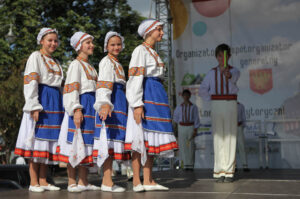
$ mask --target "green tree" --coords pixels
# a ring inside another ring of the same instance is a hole
[[[94,36],[95,50],[90,62],[97,68],[99,62],[105,55],[103,52],[103,45],[106,32],[112,30],[120,32],[125,38],[125,50],[120,54],[119,59],[127,72],[131,54],[133,50],[141,41],[136,32],[139,24],[144,18],[130,8],[126,0],[75,0],[4,0],[0,0],[0,26],[3,27],[0,31],[0,130],[0,134],[6,142],[7,154],[14,149],[15,144],[22,116],[22,108],[24,104],[23,89],[23,72],[27,59],[31,53],[40,48],[36,43],[36,37],[39,31],[43,27],[49,27],[56,28],[59,33],[60,45],[54,55],[66,69],[69,62],[77,55],[70,45],[70,37],[78,30],[84,31]],[[11,45],[3,38],[7,34],[10,22],[13,24],[13,31],[17,38]]]

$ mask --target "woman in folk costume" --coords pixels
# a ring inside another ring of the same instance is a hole
[[[27,62],[24,74],[24,88],[25,104],[23,108],[24,113],[15,149],[15,154],[29,159],[29,171],[31,180],[29,190],[35,192],[42,192],[45,190],[60,190],[60,188],[50,184],[46,180],[48,164],[58,164],[58,159],[56,152],[57,142],[64,113],[62,103],[62,96],[60,90],[63,77],[63,72],[61,67],[57,60],[50,55],[55,51],[59,44],[58,37],[58,33],[55,29],[47,28],[42,28],[37,37],[37,43],[43,47],[38,51],[36,51],[31,54]]]
[[[152,19],[147,19],[140,24],[138,31],[139,35],[144,38],[144,43],[135,48],[132,54],[129,69],[129,79],[126,86],[126,96],[129,104],[128,115],[128,119],[126,133],[125,150],[132,150],[133,184],[133,188],[134,192],[160,190],[168,190],[168,188],[158,184],[152,179],[152,171],[154,155],[165,157],[174,157],[174,150],[178,149],[176,139],[173,133],[170,110],[168,103],[167,95],[161,82],[161,77],[163,79],[164,65],[161,59],[153,48],[156,42],[162,41],[163,31],[163,23]],[[143,165],[143,172],[144,176],[143,185],[141,185],[140,176],[139,176],[141,164]]]
[[[59,160],[62,162],[68,163],[67,167],[68,173],[68,192],[79,192],[89,190],[98,190],[101,188],[88,184],[87,178],[88,170],[86,166],[93,164],[92,152],[94,140],[95,120],[95,112],[93,108],[95,100],[95,96],[97,73],[93,66],[90,65],[88,61],[88,56],[92,55],[94,48],[93,39],[94,37],[86,33],[80,32],[76,32],[71,38],[70,42],[72,47],[75,49],[78,55],[76,59],[72,61],[68,69],[63,95],[63,104],[66,111],[61,130],[61,134],[59,138],[59,146],[58,150],[59,154]],[[76,179],[76,168],[78,165],[78,172],[79,180],[77,186]]]
[[[111,31],[106,34],[104,48],[104,52],[108,52],[108,55],[103,58],[99,64],[99,75],[97,84],[95,109],[98,113],[96,116],[96,125],[94,145],[94,157],[97,157],[97,164],[100,168],[102,165],[104,174],[101,189],[102,191],[117,192],[124,192],[125,189],[114,184],[112,180],[112,165],[113,159],[121,161],[122,160],[130,160],[130,153],[124,153],[124,147],[127,118],[127,102],[124,90],[126,82],[124,70],[117,58],[119,54],[124,48],[124,38],[116,32]]]

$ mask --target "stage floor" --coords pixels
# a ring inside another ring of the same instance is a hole
[[[237,180],[232,183],[216,183],[214,179],[211,178],[212,174],[211,170],[195,169],[197,170],[191,171],[173,170],[161,172],[155,172],[154,176],[158,182],[166,186],[170,187],[170,191],[164,192],[152,192],[134,193],[132,190],[132,182],[128,182],[126,178],[121,176],[115,177],[114,181],[117,184],[127,188],[126,193],[107,193],[99,191],[93,191],[78,193],[70,193],[66,192],[67,180],[66,176],[58,176],[54,178],[55,183],[64,189],[62,191],[54,192],[34,193],[30,192],[26,189],[0,192],[0,198],[3,199],[97,199],[101,198],[108,199],[128,199],[126,198],[135,199],[159,199],[178,199],[182,198],[186,199],[193,198],[218,199],[272,199],[270,198],[287,199],[300,198],[300,170],[252,170],[247,173],[240,171],[237,172]],[[90,182],[97,185],[100,185],[100,177],[95,174],[89,176]]]

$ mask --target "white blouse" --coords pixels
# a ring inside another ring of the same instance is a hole
[[[226,79],[224,74],[221,76],[219,67],[217,67],[217,71],[213,69],[210,70],[206,75],[200,86],[199,90],[199,94],[204,100],[208,101],[211,99],[211,95],[222,95],[233,94],[237,94],[239,90],[236,84],[238,79],[239,79],[240,73],[240,72],[237,68],[233,67],[228,71],[230,71],[232,76],[228,81],[228,88],[229,92],[227,94],[226,92]],[[218,94],[216,91],[216,83],[215,78],[217,76],[217,84]],[[223,85],[223,89],[222,90],[221,85]],[[217,75],[214,73],[217,72]],[[223,90],[223,93],[220,92]]]
[[[63,99],[63,104],[65,109],[70,116],[74,116],[74,110],[79,108],[83,108],[81,104],[80,105],[80,100],[79,95],[89,92],[95,92],[96,88],[97,72],[94,67],[89,64],[87,60],[79,60],[79,58],[78,58],[74,60],[73,60],[70,65],[68,69],[67,75],[64,88]]]
[[[115,83],[119,83],[125,85],[126,83],[125,73],[122,66],[116,58],[109,54],[102,59],[99,64],[99,73],[96,91],[96,101],[94,105],[94,110],[95,108],[96,112],[100,112],[100,109],[103,104],[109,104],[111,107],[112,111],[114,107],[111,101],[111,96],[113,88],[113,84]]]
[[[58,61],[51,57],[47,55],[43,54],[39,51],[34,51],[30,56],[27,61],[25,70],[24,75],[24,88],[25,104],[22,110],[28,112],[35,110],[44,110],[38,99],[38,84],[44,84],[49,86],[56,87],[60,88],[63,78],[63,72],[61,67]]]
[[[157,77],[162,78],[164,71],[164,65],[161,59],[154,49],[151,48],[148,44],[144,42],[144,43],[135,48],[132,54],[131,60],[129,66],[129,78],[127,82],[126,89],[126,97],[128,101],[130,107],[138,107],[144,105],[143,100],[143,81],[144,77]]]
[[[174,112],[174,116],[173,118],[174,122],[179,123],[193,123],[194,128],[198,128],[200,127],[200,123],[199,114],[197,106],[191,103],[189,104],[182,104],[177,106]]]

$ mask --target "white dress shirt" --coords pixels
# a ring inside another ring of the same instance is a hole
[[[221,75],[220,69],[221,68],[217,67],[215,68],[210,70],[206,75],[200,86],[199,91],[199,96],[201,96],[204,100],[208,101],[211,99],[211,95],[228,95],[237,94],[239,89],[238,88],[236,84],[238,79],[239,79],[240,74],[239,70],[234,67],[231,67],[230,72],[232,76],[228,81],[228,92],[227,94],[226,83],[226,79],[225,74]],[[217,92],[216,89],[216,76],[217,78]],[[222,87],[221,85],[223,85],[223,89]],[[216,74],[217,71],[217,76]]]
[[[182,103],[182,104],[177,106],[174,112],[174,116],[173,119],[176,123],[181,124],[186,124],[193,123],[194,128],[198,128],[200,127],[200,123],[199,114],[197,106],[191,103],[187,104]]]

